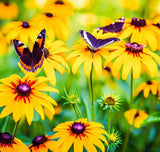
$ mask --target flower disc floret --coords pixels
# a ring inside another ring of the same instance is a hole
[[[23,28],[29,28],[30,26],[28,22],[23,22],[22,24]]]
[[[28,84],[22,83],[23,84],[19,84],[16,88],[16,92],[17,92],[19,96],[29,96],[31,92],[31,88]]]
[[[131,25],[134,25],[136,27],[142,27],[146,26],[146,20],[145,19],[141,19],[139,18],[133,17],[131,23]]]
[[[71,131],[76,134],[78,135],[83,133],[85,131],[85,127],[84,124],[76,122],[74,122],[71,128]]]
[[[10,144],[12,141],[12,137],[9,133],[5,132],[6,133],[1,133],[0,136],[0,143],[6,144]]]
[[[33,146],[37,146],[44,143],[48,140],[44,135],[40,135],[38,136],[37,136],[33,139],[32,144],[33,142]]]

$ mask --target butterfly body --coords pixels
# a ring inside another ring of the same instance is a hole
[[[29,48],[24,46],[24,44],[18,40],[15,40],[14,38],[13,42],[16,52],[19,57],[20,63],[25,70],[33,72],[42,66],[42,65],[44,58],[44,52],[43,52],[45,40],[45,35],[46,31],[44,28],[39,34],[37,38],[37,41],[35,41],[32,52],[31,52]]]
[[[113,43],[117,41],[119,41],[119,39],[117,38],[100,39],[95,38],[93,35],[83,30],[80,30],[79,32],[84,41],[88,44],[90,49],[92,52],[96,52],[97,49],[98,51],[98,49]]]

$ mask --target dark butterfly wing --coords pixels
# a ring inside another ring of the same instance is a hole
[[[26,48],[23,43],[18,40],[14,39],[13,41],[14,47],[16,51],[16,52],[19,57],[20,62],[23,68],[28,71],[32,71],[31,65],[32,63],[32,54],[27,46]]]
[[[93,35],[83,30],[80,30],[79,32],[84,41],[89,45],[92,49],[96,46],[97,40]]]
[[[108,45],[120,40],[121,39],[115,38],[109,38],[107,39],[98,39],[96,44],[94,48],[94,50],[96,50],[100,48]]]
[[[41,67],[44,59],[44,54],[43,52],[45,40],[46,31],[44,28],[39,34],[37,38],[37,42],[36,40],[33,47],[32,56],[32,63],[31,67],[33,72],[38,68]]]
[[[103,30],[103,33],[111,32],[116,33],[118,33],[122,31],[125,19],[126,18],[122,17],[120,18],[115,22],[106,26],[102,27],[99,27],[96,29]]]

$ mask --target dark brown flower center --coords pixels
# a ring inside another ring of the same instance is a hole
[[[44,14],[48,17],[53,17],[53,14],[51,13],[46,13]]]
[[[137,118],[139,115],[139,113],[138,110],[136,114],[135,114],[134,118]]]
[[[9,133],[5,132],[6,133],[0,133],[0,143],[7,144],[13,143],[12,142],[12,137]]]
[[[85,128],[84,124],[83,124],[79,122],[74,122],[71,128],[71,131],[76,134],[78,135],[84,132],[85,130]]]
[[[145,82],[149,85],[151,85],[153,83],[150,81]]]
[[[29,28],[30,26],[28,22],[23,22],[22,25],[23,28]]]
[[[114,104],[115,106],[115,100],[111,97],[107,97],[105,100],[105,104],[113,106]]]
[[[134,25],[136,27],[142,27],[146,26],[146,20],[145,19],[141,19],[134,17],[133,19],[132,17],[131,25]]]
[[[61,0],[57,0],[55,3],[55,4],[59,4],[63,5],[65,3]]]
[[[28,85],[24,83],[20,84],[16,87],[16,92],[17,92],[19,96],[29,96],[31,91],[31,87]]]
[[[38,135],[40,136],[36,136],[32,141],[33,146],[39,146],[41,144],[45,143],[48,139],[43,135]]]
[[[4,5],[7,6],[9,6],[10,5],[8,1],[4,1]]]
[[[49,52],[47,48],[45,48],[43,49],[44,55],[44,56],[46,59],[49,55]]]
[[[143,45],[139,45],[139,44],[135,42],[136,43],[126,43],[126,51],[130,52],[135,53],[143,52],[143,48],[144,46]]]
[[[88,49],[86,50],[91,52],[94,53],[98,50],[91,49],[88,45],[86,49]]]
[[[108,66],[107,65],[104,69],[109,72],[111,72],[111,68]]]

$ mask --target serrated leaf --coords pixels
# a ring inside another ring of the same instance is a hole
[[[149,123],[158,122],[160,122],[160,112],[155,112],[151,114],[150,114],[147,119],[145,119],[141,125],[141,126],[145,125]]]

